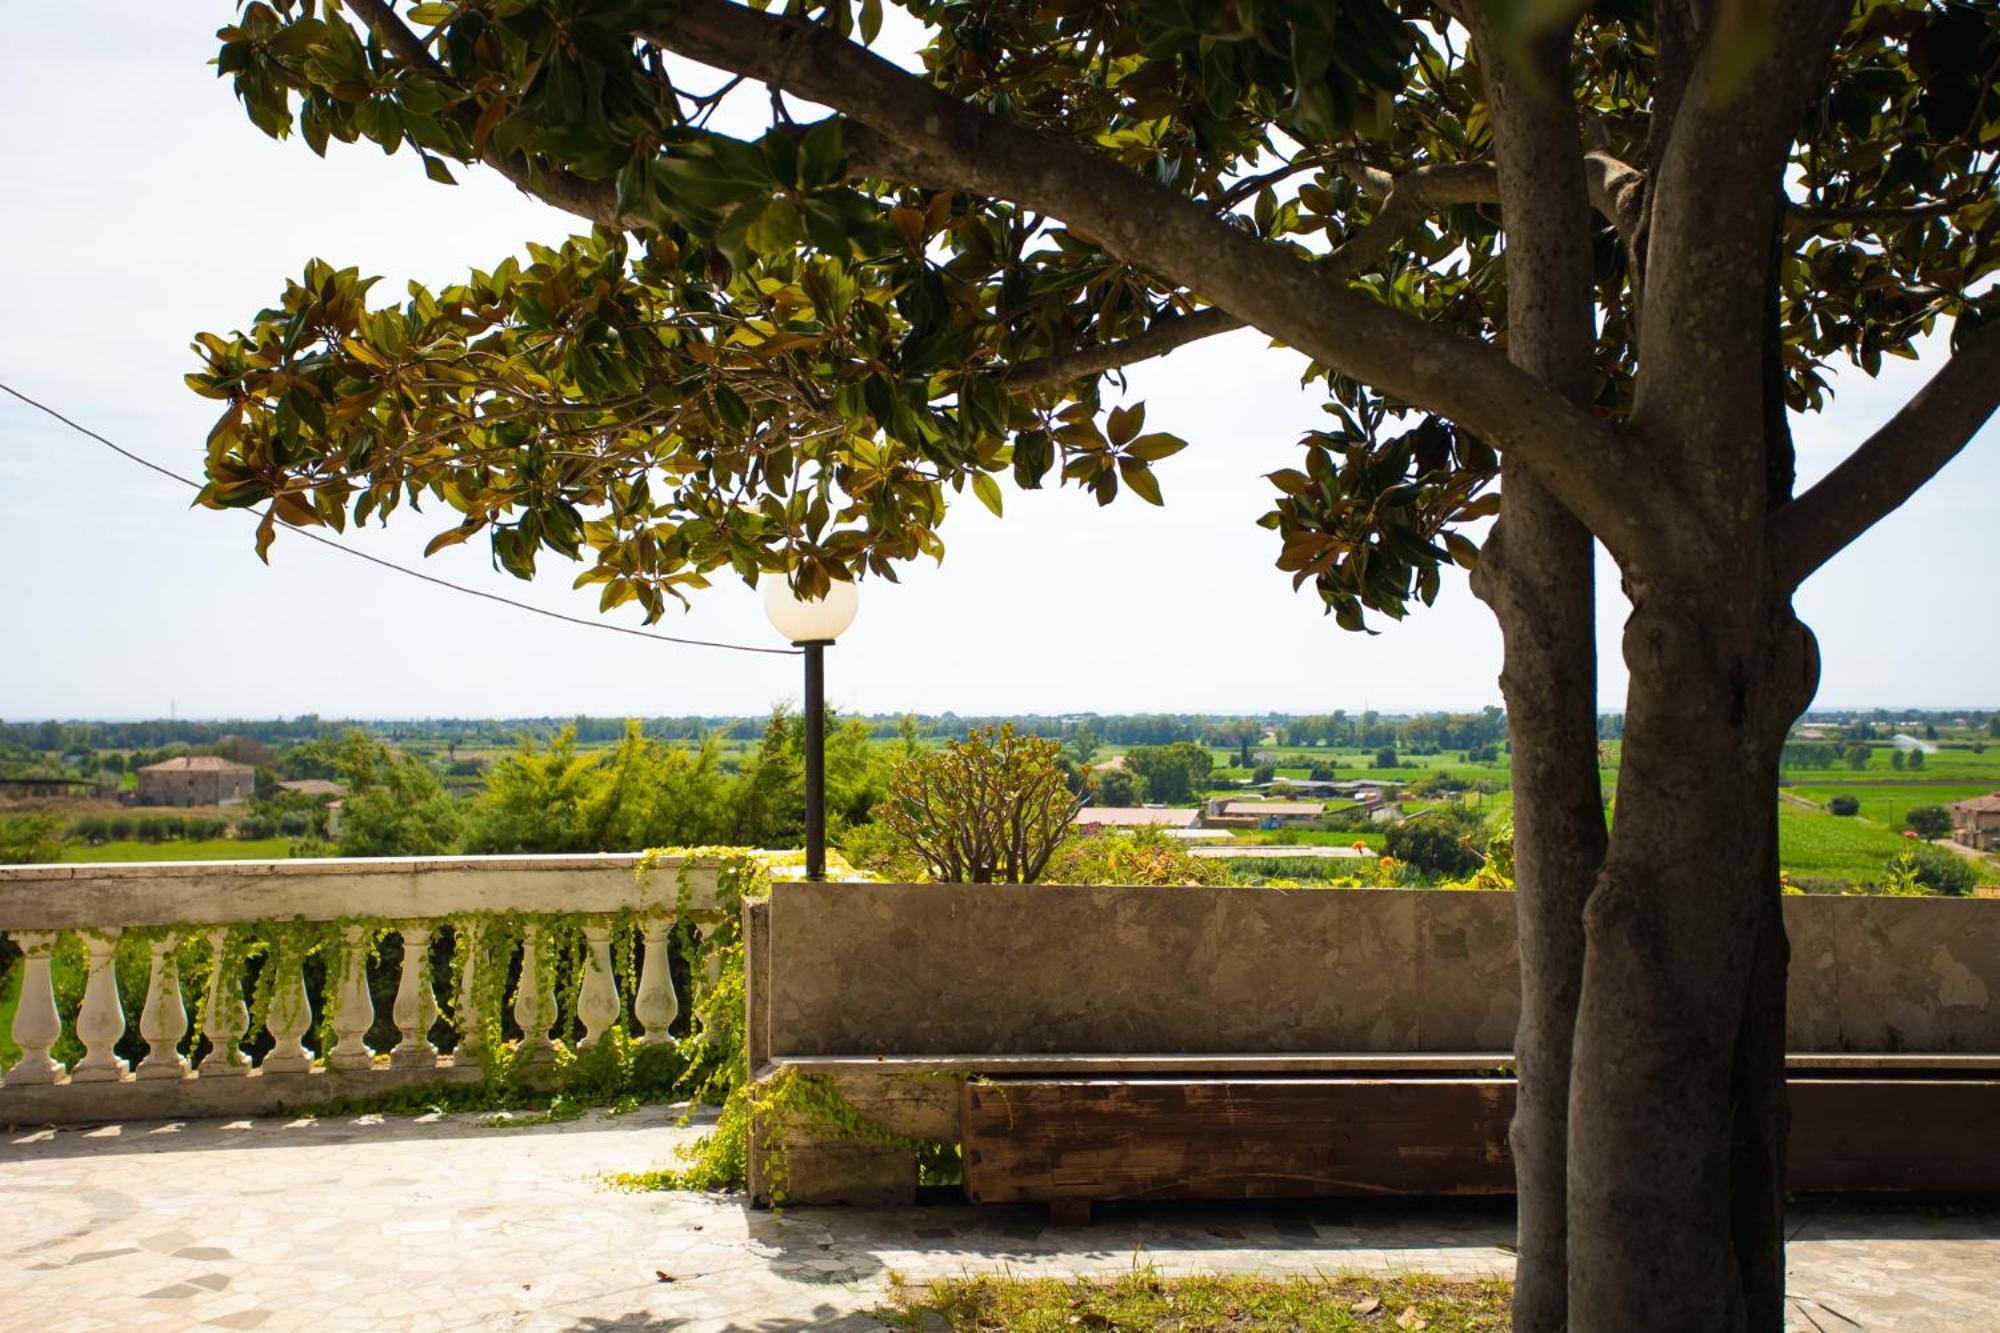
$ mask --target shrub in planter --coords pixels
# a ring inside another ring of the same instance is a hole
[[[1016,733],[1011,724],[969,732],[965,739],[899,762],[878,816],[940,881],[959,883],[1031,883],[1040,879],[1052,853],[1065,837],[1081,801],[1068,787],[1058,762],[1062,748],[1055,742]]]

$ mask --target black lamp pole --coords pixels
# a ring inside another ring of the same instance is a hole
[[[803,651],[805,672],[804,697],[805,863],[805,878],[809,881],[823,881],[825,876],[824,708],[824,650],[831,640],[810,640],[797,644]]]

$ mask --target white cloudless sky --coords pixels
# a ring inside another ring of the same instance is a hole
[[[485,173],[465,171],[456,189],[429,184],[412,156],[334,145],[327,160],[256,132],[207,63],[231,3],[88,4],[16,14],[0,66],[0,378],[169,468],[198,474],[213,406],[184,387],[194,332],[240,328],[313,256],[381,275],[392,297],[408,278],[437,283],[578,227]],[[1294,462],[1299,432],[1320,422],[1320,395],[1298,387],[1301,360],[1244,331],[1133,370],[1129,391],[1148,403],[1148,427],[1181,433],[1192,447],[1159,468],[1168,505],[1158,510],[1127,496],[1103,511],[1079,491],[1007,492],[1005,520],[957,503],[945,527],[947,561],[863,585],[860,616],[829,662],[830,693],[840,706],[869,712],[1454,710],[1498,702],[1499,634],[1461,577],[1449,577],[1437,604],[1371,637],[1343,633],[1273,565],[1277,539],[1254,524],[1271,499],[1262,474]],[[748,713],[797,694],[795,661],[667,646],[545,620],[385,572],[280,533],[268,569],[251,552],[251,518],[188,508],[188,493],[0,396],[0,717],[562,715]],[[2000,638],[1990,586],[2000,486],[2000,427],[1992,426],[1924,492],[1819,573],[1797,599],[1825,654],[1820,706],[2000,704]],[[594,616],[594,591],[570,592],[567,563],[551,555],[532,586],[494,571],[478,542],[422,562],[422,545],[450,519],[402,512],[393,528],[349,532],[350,544],[458,581],[575,614]],[[1936,369],[1896,361],[1877,381],[1845,372],[1829,413],[1797,423],[1802,480],[1820,476]],[[753,592],[719,583],[660,631],[760,644],[776,642]],[[1612,568],[1600,560],[1601,707],[1621,707],[1620,601]]]

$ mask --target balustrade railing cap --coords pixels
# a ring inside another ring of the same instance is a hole
[[[643,853],[579,854],[302,859],[274,861],[111,863],[0,866],[0,931],[17,932],[165,925],[181,922],[215,924],[284,919],[333,920],[349,917],[413,920],[491,911],[602,913],[673,908],[685,881],[689,908],[714,906],[714,867],[676,857],[655,857],[644,875],[635,874]]]

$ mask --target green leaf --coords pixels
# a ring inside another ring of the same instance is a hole
[[[791,252],[802,235],[802,220],[795,204],[786,199],[772,199],[761,211],[747,229],[745,238],[750,248],[762,255],[768,256]]]
[[[1107,432],[1112,445],[1123,445],[1134,439],[1143,425],[1145,410],[1143,402],[1127,407],[1114,407],[1107,417]]]
[[[1187,441],[1170,434],[1157,432],[1137,437],[1124,451],[1126,455],[1150,463],[1172,456],[1187,447]]]
[[[420,153],[426,175],[434,182],[447,185],[455,185],[457,182],[442,160],[427,153]]]
[[[841,117],[836,116],[820,121],[808,130],[800,145],[797,171],[799,184],[807,190],[837,184],[845,172],[845,155]]]
[[[1118,467],[1119,473],[1128,487],[1150,503],[1160,507],[1164,504],[1157,479],[1145,463],[1129,457],[1120,457]]]
[[[480,524],[469,522],[441,532],[431,539],[424,551],[425,557],[429,557],[446,548],[462,543],[479,530]]]
[[[751,420],[750,410],[740,395],[725,385],[718,385],[713,392],[713,399],[718,416],[726,426],[739,431],[747,427]]]
[[[991,474],[980,472],[972,476],[972,487],[975,494],[985,506],[989,510],[998,518],[1003,514],[1002,492],[997,482]]]

